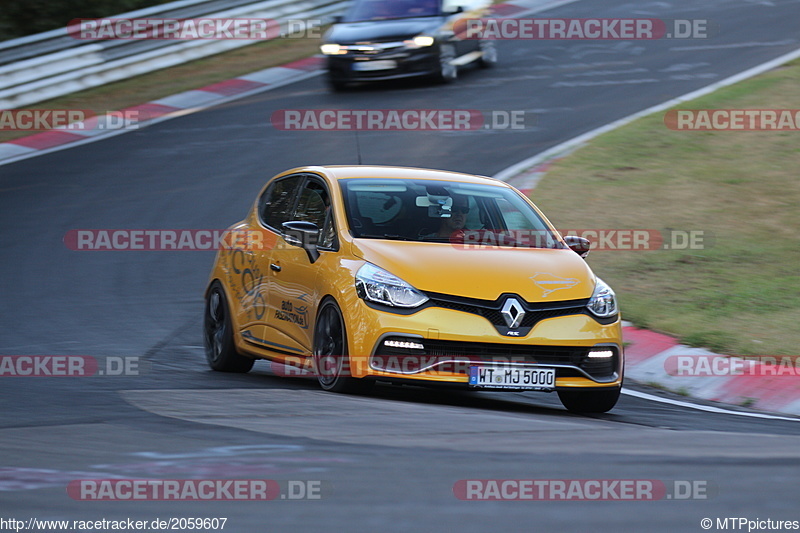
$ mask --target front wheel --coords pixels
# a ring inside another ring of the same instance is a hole
[[[458,67],[453,62],[456,57],[455,47],[451,44],[441,44],[439,51],[439,69],[436,75],[436,79],[441,83],[449,83],[455,81],[458,76]]]
[[[479,47],[481,54],[479,61],[479,65],[483,68],[490,68],[497,64],[498,58],[497,50],[494,41],[480,40]]]
[[[614,387],[614,388],[590,390],[558,390],[558,396],[565,408],[572,412],[579,413],[604,413],[610,411],[616,404],[620,395],[621,387]]]
[[[335,92],[341,92],[346,91],[349,87],[348,83],[342,80],[329,76],[327,79],[327,84],[330,89]]]
[[[247,373],[253,366],[255,361],[238,353],[234,344],[232,324],[226,298],[220,283],[216,280],[209,290],[206,299],[204,318],[204,341],[206,357],[209,365],[213,370],[226,372]]]
[[[313,355],[316,373],[321,388],[327,391],[346,393],[359,393],[366,392],[373,386],[371,381],[350,377],[351,372],[345,324],[339,307],[331,298],[324,301],[319,310],[314,331],[313,348]]]

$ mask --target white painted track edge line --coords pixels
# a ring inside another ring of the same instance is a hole
[[[201,111],[233,101],[244,98],[317,76],[322,74],[324,70],[314,70],[288,77],[284,80],[260,87],[235,95],[220,98],[203,105],[172,111],[163,115],[140,124],[141,128],[126,128],[114,131],[110,130],[103,134],[85,138],[77,141],[66,143],[41,150],[35,150],[29,153],[21,154],[0,160],[0,166],[79,146],[106,139],[141,129],[171,119]]]
[[[642,392],[629,389],[623,387],[621,393],[634,397],[646,400],[678,406],[712,413],[739,416],[754,418],[800,422],[800,418],[795,418],[750,412],[734,411],[717,407],[698,404],[661,397]]]
[[[800,49],[798,49],[717,82],[635,113],[580,135],[512,165],[496,173],[493,177],[502,181],[507,181],[521,172],[539,164],[569,150],[577,147],[602,134],[624,126],[638,119],[670,108],[683,102],[696,99],[728,86],[758,75],[789,62],[800,57]]]

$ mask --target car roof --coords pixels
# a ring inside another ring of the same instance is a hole
[[[435,180],[494,185],[508,185],[503,182],[489,177],[449,171],[408,167],[352,165],[354,166],[333,165],[329,166],[319,166],[307,167],[303,170],[324,174],[335,180],[368,178],[393,179],[414,179]]]

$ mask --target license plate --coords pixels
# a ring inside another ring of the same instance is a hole
[[[469,385],[474,387],[489,388],[508,388],[534,390],[553,390],[555,386],[555,369],[534,367],[490,366],[470,366]]]
[[[382,70],[395,69],[397,65],[396,61],[392,60],[380,60],[376,61],[371,61],[357,62],[353,63],[353,70],[360,71],[371,71]]]

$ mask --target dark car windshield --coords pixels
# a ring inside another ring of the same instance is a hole
[[[437,16],[441,14],[440,0],[358,0],[348,11],[343,20],[349,22],[373,21],[417,17],[424,17]]]
[[[346,215],[353,237],[359,238],[457,243],[471,245],[490,245],[535,248],[563,248],[563,245],[536,211],[512,189],[499,186],[446,181],[393,179],[377,179],[346,179],[340,181],[345,203]]]

